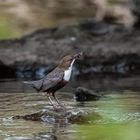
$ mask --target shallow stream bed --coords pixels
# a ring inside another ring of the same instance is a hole
[[[85,121],[75,122],[72,124],[68,122],[64,123],[67,118],[63,118],[59,123],[48,123],[40,121],[33,121],[21,119],[12,119],[13,116],[20,115],[25,115],[34,113],[38,112],[42,110],[53,109],[49,103],[46,95],[39,93],[26,93],[22,92],[18,93],[0,93],[0,140],[44,140],[67,140],[104,140],[140,140],[140,92],[124,91],[113,91],[107,92],[106,90],[105,96],[98,101],[87,102],[83,103],[78,103],[74,100],[73,95],[68,95],[71,93],[58,92],[58,97],[63,103],[67,105],[67,110],[72,109],[78,109],[84,111],[89,111]],[[55,117],[51,119],[56,119]]]

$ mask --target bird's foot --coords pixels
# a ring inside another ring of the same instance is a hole
[[[58,104],[61,108],[66,109],[67,104],[66,106],[66,104],[58,103]]]
[[[63,104],[58,104],[57,106],[53,106],[54,110],[57,111],[66,111],[66,106]]]
[[[55,107],[52,107],[55,109],[53,110],[57,112],[60,111],[58,112],[65,111],[66,111],[66,108],[59,106]]]

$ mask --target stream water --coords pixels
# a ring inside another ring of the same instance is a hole
[[[33,121],[21,119],[12,119],[13,116],[18,115],[23,115],[30,114],[41,111],[46,109],[51,108],[51,106],[48,101],[47,96],[44,94],[32,92],[24,92],[24,89],[22,89],[21,92],[8,92],[8,90],[4,92],[1,91],[0,96],[0,140],[67,140],[112,140],[140,140],[140,92],[138,91],[123,90],[119,91],[104,91],[105,96],[98,101],[94,101],[82,103],[79,103],[74,100],[73,95],[69,92],[58,92],[58,97],[63,103],[67,105],[67,108],[74,108],[90,112],[86,117],[86,121],[80,122],[76,122],[72,124],[70,123],[64,124],[66,123],[56,123],[50,124],[45,122]],[[5,87],[6,83],[2,81],[0,88]],[[14,82],[9,82],[8,85],[12,84],[13,86]],[[61,122],[65,121],[66,118],[63,118]],[[16,88],[17,83],[14,87]]]

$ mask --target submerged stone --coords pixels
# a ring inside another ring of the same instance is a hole
[[[82,102],[85,101],[95,101],[100,99],[101,97],[102,96],[97,93],[93,92],[93,91],[83,87],[78,87],[75,92],[75,97],[76,101]]]

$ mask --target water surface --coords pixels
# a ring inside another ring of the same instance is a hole
[[[92,102],[79,103],[75,102],[72,94],[68,93],[61,93],[57,95],[63,103],[67,104],[67,108],[79,109],[84,111],[88,111],[90,113],[86,116],[87,120],[79,123],[70,124],[70,123],[64,124],[66,123],[51,124],[44,122],[24,120],[22,119],[12,119],[12,116],[18,115],[22,115],[31,114],[43,110],[47,109],[51,109],[51,105],[49,103],[46,95],[44,94],[18,92],[20,93],[0,93],[0,139],[9,140],[24,140],[29,139],[33,140],[50,139],[56,140],[54,139],[65,140],[63,139],[75,140],[118,140],[139,140],[140,138],[140,92],[124,91],[119,92],[117,91],[114,91],[106,93],[105,97],[101,98],[101,100]],[[66,121],[65,119],[60,122]]]

